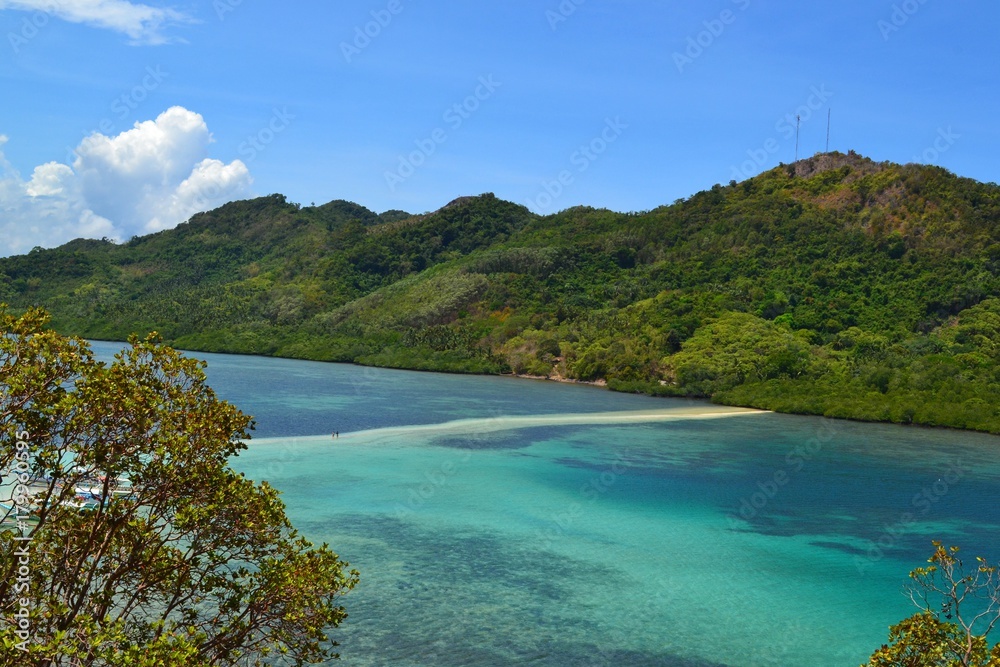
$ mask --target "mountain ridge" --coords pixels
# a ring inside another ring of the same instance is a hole
[[[458,198],[434,212],[417,215],[395,210],[380,214],[345,200],[304,208],[277,195],[228,204],[172,229],[118,244],[80,239],[55,249],[0,260],[0,299],[18,310],[34,305],[48,308],[59,331],[108,340],[156,330],[171,344],[191,350],[261,354],[427,370],[520,374],[606,382],[613,389],[676,396],[700,396],[735,405],[857,419],[949,426],[1000,433],[1000,302],[1000,187],[955,176],[938,167],[875,162],[852,152],[821,154],[648,211],[624,213],[578,206],[545,217],[489,194]]]

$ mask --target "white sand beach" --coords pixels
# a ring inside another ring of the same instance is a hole
[[[443,423],[399,426],[340,433],[334,440],[330,434],[293,438],[299,442],[322,441],[339,444],[370,444],[385,439],[395,438],[406,435],[432,436],[441,435],[477,435],[507,430],[560,425],[593,425],[713,419],[770,414],[770,411],[722,406],[691,406],[693,407],[655,410],[606,412],[600,413],[568,413],[544,415],[512,416],[500,416],[454,420]],[[253,439],[253,444],[266,444],[271,441],[288,442],[287,438]]]

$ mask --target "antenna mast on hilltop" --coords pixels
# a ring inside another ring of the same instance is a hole
[[[795,157],[795,162],[798,163],[799,143],[799,133],[801,121],[800,115],[796,115],[796,122],[797,120],[796,129],[796,134]]]
[[[830,147],[829,149],[830,139],[830,128],[832,112],[832,109],[828,109],[828,123],[826,143],[826,153],[829,153]]]

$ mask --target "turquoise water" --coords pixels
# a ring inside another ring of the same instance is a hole
[[[363,573],[360,586],[344,599],[351,617],[336,633],[345,666],[637,665],[691,667],[856,666],[885,640],[888,626],[914,611],[901,592],[909,571],[928,557],[932,538],[962,545],[967,552],[999,559],[1000,439],[988,436],[770,414],[698,417],[721,408],[701,403],[628,396],[587,387],[501,378],[447,376],[251,357],[205,355],[212,387],[258,420],[255,438],[235,466],[282,489],[292,522],[314,541],[326,541]],[[105,354],[114,346],[95,344]]]

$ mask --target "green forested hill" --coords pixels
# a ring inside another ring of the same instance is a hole
[[[171,230],[120,244],[85,240],[0,261],[0,298],[17,309],[42,304],[62,332],[112,340],[156,329],[174,346],[196,350],[256,353],[399,367],[470,372],[512,372],[604,381],[617,390],[711,397],[719,402],[841,417],[953,426],[1000,433],[1000,186],[959,178],[937,167],[875,163],[859,156],[833,153],[777,168],[747,181],[717,187],[649,212],[625,214],[579,207],[543,217],[489,195],[459,199],[436,213],[414,217],[396,210],[380,215],[345,201],[304,209],[278,195],[227,205]]]

